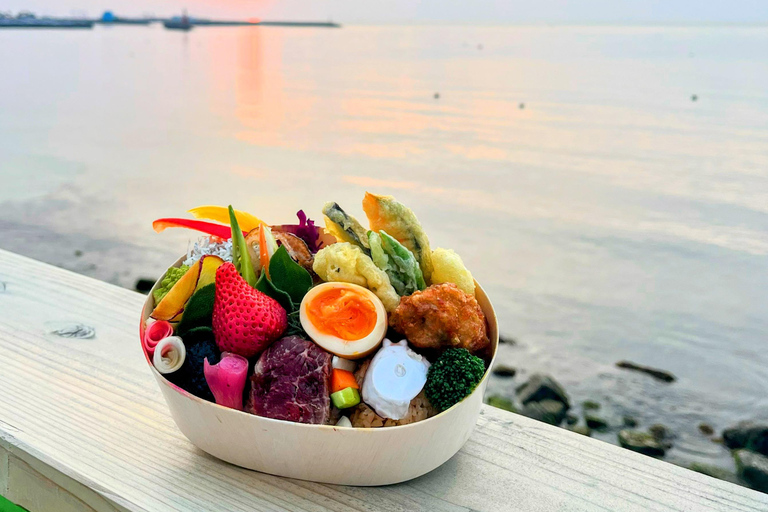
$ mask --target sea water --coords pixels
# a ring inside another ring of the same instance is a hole
[[[184,216],[187,209],[204,204],[231,204],[273,223],[290,222],[299,208],[317,218],[323,203],[332,199],[360,218],[363,191],[393,194],[416,211],[434,246],[454,248],[493,298],[504,334],[517,342],[502,347],[498,360],[519,370],[516,379],[493,379],[488,393],[508,395],[533,372],[549,372],[565,386],[578,413],[581,400],[600,401],[601,412],[615,427],[628,414],[643,428],[661,421],[678,435],[667,459],[684,465],[699,460],[733,468],[727,451],[697,431],[703,421],[719,430],[743,419],[768,419],[768,32],[765,27],[347,26],[340,29],[198,27],[186,34],[155,27],[98,27],[90,31],[0,31],[0,247],[131,288],[138,277],[155,277],[188,248],[189,231],[152,232],[151,221],[160,217]],[[679,379],[670,385],[613,366],[622,358],[671,371]],[[615,443],[615,429],[596,436]]]

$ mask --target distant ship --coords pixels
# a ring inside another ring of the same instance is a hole
[[[0,28],[92,28],[94,24],[93,20],[56,18],[47,17],[37,18],[34,14],[24,11],[19,13],[14,17],[9,16],[0,13]]]
[[[163,21],[165,27],[170,29],[189,30],[196,26],[271,26],[294,27],[314,27],[339,28],[342,26],[331,21],[325,22],[299,21],[264,21],[254,18],[247,20],[215,20],[200,18],[188,17],[185,10],[183,17],[176,17]]]
[[[115,15],[110,11],[105,11],[102,16],[97,22],[105,25],[117,24],[130,25],[147,25],[153,20],[149,18],[127,18],[119,17]]]
[[[188,31],[192,29],[193,27],[185,10],[181,18],[175,17],[169,20],[163,22],[165,28],[170,29]]]

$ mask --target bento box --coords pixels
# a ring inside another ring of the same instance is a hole
[[[265,417],[215,403],[198,397],[173,383],[156,368],[145,341],[147,328],[153,320],[149,317],[157,306],[152,294],[162,285],[162,278],[156,282],[143,307],[140,325],[140,342],[147,361],[179,430],[198,448],[214,457],[235,465],[264,473],[310,481],[343,485],[374,486],[403,482],[423,475],[437,468],[456,454],[470,437],[478,418],[491,368],[495,359],[499,341],[497,318],[490,300],[481,286],[475,280],[475,298],[484,315],[490,344],[485,352],[485,373],[472,392],[456,404],[426,419],[407,424],[370,428],[353,427],[330,424],[311,424]],[[179,268],[187,257],[183,256],[170,268]]]

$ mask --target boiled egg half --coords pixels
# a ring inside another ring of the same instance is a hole
[[[371,353],[381,344],[387,329],[387,315],[383,303],[373,292],[359,285],[340,282],[327,282],[312,288],[304,297],[300,306],[300,321],[303,328],[315,343],[327,351],[345,359],[359,359]]]

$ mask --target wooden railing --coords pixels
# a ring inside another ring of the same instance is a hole
[[[0,494],[33,512],[118,511],[430,511],[585,510],[628,511],[669,510],[768,511],[768,496],[492,407],[484,407],[474,433],[460,453],[435,471],[408,483],[378,488],[353,488],[291,480],[241,469],[209,457],[189,443],[176,428],[141,353],[138,338],[138,320],[144,296],[120,288],[0,250]],[[364,468],[366,454],[361,453],[358,463]]]

